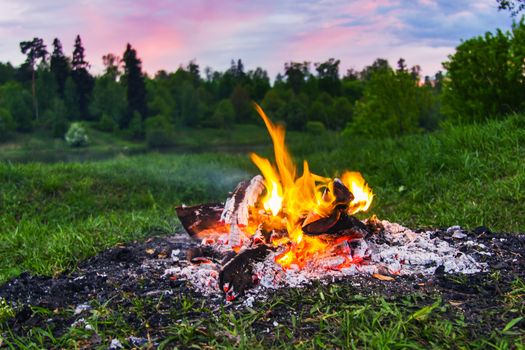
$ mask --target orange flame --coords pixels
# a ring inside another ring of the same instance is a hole
[[[302,224],[307,216],[312,213],[321,217],[329,216],[335,208],[335,199],[333,188],[333,180],[311,173],[307,161],[303,162],[303,174],[297,178],[295,165],[285,146],[285,131],[282,126],[273,124],[259,106],[255,103],[255,108],[263,120],[273,141],[276,168],[270,161],[253,153],[250,155],[252,160],[260,170],[265,180],[266,194],[262,200],[263,208],[272,215],[284,217],[286,221],[287,237],[274,241],[274,245],[288,245],[287,249],[276,257],[276,262],[285,268],[295,265],[301,268],[316,254],[326,249],[328,243],[318,238],[305,235],[302,230]],[[373,193],[359,172],[344,172],[340,181],[355,195],[348,207],[348,214],[352,215],[361,211],[365,211],[369,208],[373,198]]]

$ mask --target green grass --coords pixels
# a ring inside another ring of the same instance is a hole
[[[73,268],[77,262],[117,243],[173,232],[179,228],[174,209],[174,205],[224,200],[237,182],[257,173],[246,154],[251,148],[269,157],[272,148],[259,145],[270,140],[261,127],[241,126],[232,132],[204,130],[188,131],[181,134],[180,146],[218,148],[226,144],[228,153],[183,153],[184,147],[169,154],[119,155],[110,160],[75,163],[0,163],[0,284],[26,271],[37,274],[52,275]],[[517,115],[503,121],[493,121],[482,125],[450,127],[433,134],[408,136],[396,139],[349,139],[330,132],[322,135],[289,133],[289,144],[298,164],[307,158],[314,173],[333,177],[344,169],[361,171],[377,195],[369,213],[413,227],[444,227],[457,224],[470,228],[485,225],[495,231],[525,232],[525,116]],[[492,334],[472,334],[470,325],[463,324],[460,312],[456,315],[438,299],[419,301],[388,301],[378,297],[360,297],[345,293],[335,287],[324,291],[324,299],[318,295],[275,297],[265,306],[247,313],[226,312],[213,313],[203,305],[192,305],[197,301],[177,296],[173,327],[164,330],[166,346],[176,345],[185,348],[192,344],[222,348],[264,348],[268,346],[306,348],[393,348],[397,347],[420,348],[522,348],[523,334],[516,336],[515,331],[523,321],[514,326],[508,318],[509,329],[495,329]],[[51,343],[55,347],[73,348],[90,335],[73,328],[66,334],[59,336],[42,329],[36,329],[25,338],[10,337],[8,346],[39,348]],[[122,311],[100,308],[90,321],[102,329],[104,345],[114,336],[123,337],[128,332],[138,332],[122,320]],[[270,308],[296,308],[302,305],[302,313],[281,322],[275,330],[271,321],[267,324],[275,336],[269,341],[253,326],[267,319]],[[523,281],[517,281],[506,297],[508,310],[523,316]],[[101,132],[95,145],[85,151],[107,148],[110,141]],[[35,141],[34,147],[44,147],[48,140]],[[114,141],[118,147],[125,147],[125,141]],[[143,307],[140,300],[135,300],[137,310]],[[2,153],[10,145],[2,145]]]
[[[200,153],[196,154],[150,154],[130,157],[120,156],[111,160],[81,163],[30,164],[0,163],[0,283],[26,270],[41,274],[53,274],[73,266],[75,262],[118,242],[144,237],[156,232],[169,232],[175,230],[177,222],[173,207],[178,204],[211,201],[222,201],[240,179],[249,177],[257,171],[245,154]],[[484,125],[450,128],[434,134],[409,136],[397,139],[371,140],[349,139],[330,134],[317,136],[295,133],[289,135],[291,148],[297,162],[308,158],[313,170],[321,175],[334,176],[343,169],[360,170],[377,194],[370,213],[414,227],[460,225],[471,228],[482,225],[498,231],[525,231],[525,155],[524,116],[515,116],[507,120],[491,122]],[[266,147],[261,153],[271,157],[271,147]],[[242,144],[246,140],[239,136],[236,140]],[[200,131],[195,131],[192,138],[196,138]]]
[[[193,203],[223,199],[235,184],[247,175],[240,165],[248,163],[241,158],[225,155],[200,154],[172,156],[148,155],[82,164],[70,163],[44,164],[40,163],[22,164],[0,163],[0,283],[26,270],[36,273],[50,275],[71,267],[78,261],[118,242],[145,237],[150,235],[174,232],[177,224],[174,206],[183,203]]]
[[[98,348],[106,349],[113,338],[118,340],[123,344],[129,346],[127,339],[130,335],[142,337],[151,332],[159,316],[172,320],[171,324],[155,329],[155,334],[160,334],[158,348],[266,349],[271,348],[320,349],[329,348],[352,349],[523,349],[524,338],[514,318],[505,325],[488,331],[479,324],[471,325],[466,323],[460,310],[436,297],[432,298],[412,295],[390,300],[382,296],[360,296],[353,286],[336,284],[328,286],[318,285],[307,290],[295,289],[280,292],[276,296],[254,308],[237,311],[224,308],[213,310],[208,307],[205,301],[197,301],[184,295],[174,294],[168,301],[130,295],[103,304],[91,303],[92,310],[83,315],[84,325],[67,327],[64,334],[56,335],[51,329],[35,328],[25,337],[8,334],[4,344],[9,348],[35,349],[48,348],[80,348],[84,343],[93,346],[94,334],[98,337]],[[78,319],[70,308],[55,310],[34,307],[32,312],[37,318],[52,319],[58,316],[71,320]],[[154,343],[148,343],[145,348],[152,348]],[[83,328],[87,323],[92,330]]]

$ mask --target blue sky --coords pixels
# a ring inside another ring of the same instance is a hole
[[[461,41],[497,28],[509,30],[513,20],[507,12],[498,12],[496,0],[457,1],[417,0],[400,1],[392,0],[363,1],[317,0],[296,1],[288,0],[249,1],[237,0],[210,1],[191,0],[18,0],[14,1],[0,0],[0,60],[19,64],[25,59],[19,50],[19,42],[37,36],[43,38],[50,48],[53,37],[61,39],[66,53],[70,55],[75,35],[81,34],[93,72],[100,72],[102,65],[101,56],[109,52],[121,55],[128,41],[136,48],[146,71],[151,74],[162,68],[171,71],[193,59],[203,67],[209,66],[216,70],[223,70],[229,67],[231,59],[241,58],[248,70],[259,66],[268,70],[271,77],[283,70],[284,63],[291,60],[317,62],[333,57],[341,59],[341,74],[349,68],[361,69],[378,57],[387,58],[394,66],[400,56],[404,58],[409,66],[420,64],[423,74],[433,75]]]

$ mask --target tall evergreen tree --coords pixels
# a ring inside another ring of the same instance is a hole
[[[78,34],[75,40],[72,62],[72,71],[71,75],[76,85],[78,98],[80,117],[82,119],[88,119],[89,115],[88,108],[91,95],[94,85],[94,79],[87,70],[91,66],[85,59],[85,51],[80,37]]]
[[[64,55],[62,45],[59,39],[55,38],[53,42],[53,51],[51,55],[50,62],[50,69],[54,76],[58,86],[58,92],[63,99],[64,93],[64,89],[66,80],[69,75],[70,71],[70,65],[68,60],[66,56]]]
[[[142,72],[141,60],[137,56],[137,51],[128,43],[122,59],[124,63],[124,73],[123,80],[127,89],[127,94],[128,110],[127,117],[121,120],[121,127],[127,127],[135,111],[139,113],[144,120],[147,116],[146,87],[143,73]]]
[[[25,41],[20,43],[20,48],[23,54],[27,54],[26,64],[31,68],[32,78],[32,92],[34,112],[37,120],[39,116],[38,106],[38,102],[36,97],[35,76],[35,65],[38,60],[45,61],[48,53],[46,46],[43,42],[43,39],[34,37],[32,41]]]

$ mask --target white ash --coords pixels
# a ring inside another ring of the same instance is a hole
[[[77,305],[74,311],[75,316],[76,315],[80,314],[85,311],[89,311],[93,308],[88,304],[81,304]]]
[[[432,231],[417,233],[399,224],[382,221],[384,232],[380,239],[374,235],[369,240],[357,239],[351,242],[347,255],[321,255],[313,257],[308,264],[301,269],[293,265],[285,271],[274,259],[281,251],[271,252],[264,261],[253,263],[253,270],[259,280],[258,286],[246,292],[245,306],[253,304],[252,296],[257,295],[257,300],[269,290],[285,287],[298,287],[307,285],[316,280],[327,283],[345,277],[359,274],[370,275],[378,273],[385,275],[413,275],[418,274],[433,275],[438,267],[443,266],[445,273],[459,273],[470,274],[482,271],[486,268],[485,264],[476,261],[474,257],[461,251],[462,247],[475,244],[479,254],[490,254],[484,245],[476,243],[470,240],[454,239],[450,242],[440,238]],[[187,265],[166,270],[165,274],[188,281],[198,291],[205,295],[223,297],[218,285],[220,264],[211,262],[197,265],[187,262],[177,261]],[[229,249],[227,242],[217,240],[210,243],[218,250],[224,251]],[[461,228],[453,227],[446,232],[450,238],[457,232],[461,232]],[[341,266],[346,261],[356,262]]]
[[[113,338],[110,344],[109,349],[112,350],[123,349],[124,347],[121,342],[117,339],[115,338],[114,340]]]

